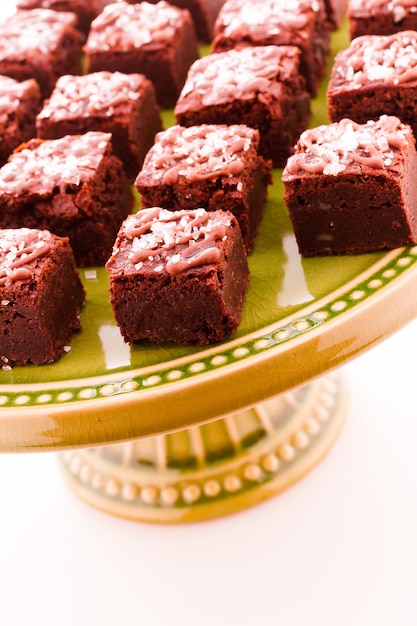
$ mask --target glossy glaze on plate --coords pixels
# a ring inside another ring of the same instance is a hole
[[[185,348],[177,345],[143,343],[129,347],[122,341],[109,304],[107,274],[103,268],[80,271],[87,293],[87,303],[82,315],[83,330],[72,339],[70,352],[53,365],[0,370],[0,450],[76,446],[118,441],[181,428],[239,410],[303,383],[357,355],[414,317],[417,307],[413,293],[417,280],[417,247],[365,255],[301,259],[282,197],[281,170],[276,170],[260,231],[249,259],[251,278],[240,327],[227,341],[205,348]],[[313,125],[327,122],[324,80],[321,93],[313,102]],[[345,29],[333,35],[333,53],[348,42]],[[172,115],[166,114],[165,125],[172,121]]]

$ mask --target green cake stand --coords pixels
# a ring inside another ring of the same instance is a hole
[[[340,367],[399,329],[417,315],[417,246],[365,255],[301,259],[284,203],[280,171],[276,169],[255,247],[249,256],[250,282],[239,329],[225,341],[205,348],[185,348],[177,345],[143,343],[131,346],[124,343],[109,305],[108,278],[104,267],[80,270],[88,298],[82,314],[82,331],[73,337],[70,351],[54,364],[0,369],[0,452],[55,451],[66,481],[81,498],[106,512],[136,520],[168,523],[203,520],[235,512],[273,496],[294,483],[320,461],[335,441],[346,415],[347,395]],[[321,94],[313,102],[313,126],[326,121],[325,80]],[[333,35],[333,53],[347,43],[346,27]],[[171,112],[164,113],[165,126],[173,121]]]

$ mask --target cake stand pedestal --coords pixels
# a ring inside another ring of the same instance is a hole
[[[59,455],[61,468],[66,481],[75,493],[90,504],[111,514],[140,521],[170,523],[202,520],[229,514],[258,503],[280,492],[306,474],[329,450],[342,426],[346,410],[346,386],[339,373],[331,373],[297,389],[277,396],[254,407],[208,423],[169,434],[156,436],[113,445],[87,449],[69,450]]]

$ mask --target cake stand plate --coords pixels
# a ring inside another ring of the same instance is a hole
[[[88,298],[81,318],[82,330],[72,338],[70,351],[52,365],[0,368],[0,452],[59,451],[61,468],[70,486],[84,499],[104,510],[135,519],[163,522],[205,519],[239,510],[281,491],[311,469],[329,449],[341,427],[346,407],[346,391],[338,373],[342,364],[353,359],[412,320],[417,315],[417,246],[363,255],[301,259],[284,202],[280,170],[275,170],[260,229],[249,258],[250,281],[239,328],[223,342],[197,349],[167,344],[154,345],[146,342],[130,346],[123,342],[109,303],[108,277],[104,267],[80,270]],[[312,126],[326,122],[326,79],[313,103]],[[333,54],[348,44],[347,24],[332,36]],[[173,123],[172,112],[164,112],[164,127]]]

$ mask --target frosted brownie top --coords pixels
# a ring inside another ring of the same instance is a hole
[[[272,33],[277,34],[281,31],[298,31],[306,27],[312,13],[318,13],[323,12],[323,6],[320,0],[250,0],[227,0],[220,11],[217,23],[224,26],[224,36],[234,36],[238,33],[243,38],[250,34],[251,38],[259,41]]]
[[[78,19],[75,13],[69,12],[60,12],[48,9],[34,9],[30,11],[19,11],[0,23],[0,59],[13,58],[25,55],[35,49],[44,54],[49,54],[51,50],[55,50],[62,38],[63,32],[69,27],[76,28]]]
[[[339,52],[336,57],[331,78],[331,86],[332,90],[339,88],[343,89],[350,88],[359,88],[371,82],[382,82],[388,85],[397,85],[417,80],[417,31],[401,31],[391,35],[365,35],[355,38],[347,49]]]
[[[167,42],[171,41],[178,28],[184,21],[188,13],[162,0],[156,4],[141,2],[137,4],[129,4],[125,2],[117,2],[107,5],[92,23],[91,29],[84,50],[92,54],[97,50],[105,50],[116,49],[120,52],[126,52],[146,46],[157,49]]]
[[[31,266],[35,264],[38,259],[48,254],[54,241],[54,237],[48,230],[42,230],[23,228],[18,229],[8,229],[0,230],[0,286],[20,280],[29,280],[32,276],[32,270]],[[5,305],[5,301],[1,301],[1,304]]]
[[[45,102],[42,111],[38,114],[38,119],[51,118],[57,120],[99,114],[109,117],[113,115],[115,107],[125,102],[139,99],[141,95],[141,88],[146,78],[141,74],[126,74],[119,72],[99,71],[80,76],[66,75],[60,77],[57,82],[49,100]]]
[[[222,175],[229,176],[237,176],[242,172],[245,166],[245,153],[253,146],[257,147],[259,140],[259,132],[245,125],[211,125],[203,124],[186,128],[179,126],[171,127],[157,135],[154,145],[148,153],[143,168],[145,177],[150,173],[153,182],[165,184],[175,184],[181,177],[190,182],[199,181]],[[137,178],[141,180],[141,172]]]
[[[371,15],[382,13],[393,13],[394,23],[400,22],[408,13],[417,13],[417,5],[409,0],[382,0],[349,0],[349,14],[358,16],[370,14]]]
[[[18,193],[22,191],[44,195],[50,194],[55,188],[65,189],[68,185],[78,185],[82,182],[92,177],[104,155],[111,145],[111,134],[97,131],[91,131],[82,135],[68,135],[59,139],[49,140],[31,140],[12,155],[10,159],[0,170],[0,191],[1,195]]]
[[[257,94],[271,91],[278,95],[277,82],[285,82],[298,73],[300,50],[294,46],[276,46],[270,45],[244,48],[239,50],[235,49],[225,52],[213,53],[194,62],[189,71],[186,82],[180,95],[180,99],[184,98],[191,92],[201,93],[203,105],[218,104],[237,99],[250,98]]]
[[[152,265],[152,271],[161,272],[165,269],[170,274],[177,274],[187,269],[218,262],[220,255],[218,242],[227,238],[227,230],[234,218],[230,213],[222,211],[208,212],[202,208],[193,210],[171,211],[158,207],[153,207],[148,209],[142,209],[138,213],[128,216],[122,226],[111,257],[106,265],[107,269],[118,271],[140,270],[145,263]],[[120,254],[123,240],[128,254]]]
[[[413,135],[410,127],[402,123],[397,117],[383,115],[376,121],[369,121],[365,124],[359,124],[346,118],[338,122],[310,129],[301,134],[294,154],[289,157],[283,174],[286,178],[300,174],[331,175],[335,176],[349,169],[360,170],[365,167],[376,170],[389,168],[401,162],[400,152],[405,146],[414,142]]]

